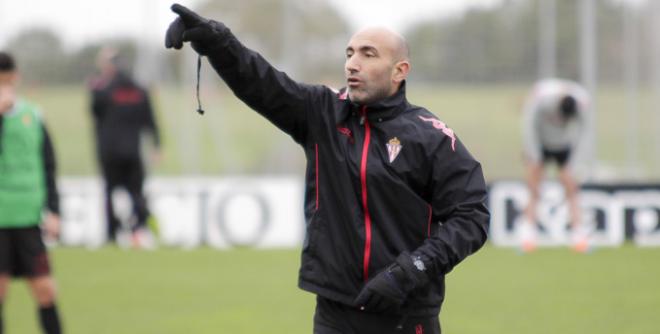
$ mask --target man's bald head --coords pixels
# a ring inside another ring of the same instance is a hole
[[[362,39],[371,40],[378,43],[388,51],[389,51],[394,62],[403,61],[409,61],[409,48],[407,42],[403,36],[394,31],[384,27],[370,27],[361,30],[354,34],[351,40],[356,39]]]

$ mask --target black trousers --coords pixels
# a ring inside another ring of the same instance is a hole
[[[143,165],[140,157],[129,157],[115,158],[101,157],[101,164],[103,175],[105,182],[105,205],[106,217],[108,225],[108,237],[113,241],[120,226],[120,221],[115,215],[112,197],[112,191],[121,186],[126,189],[130,197],[132,203],[133,213],[136,219],[136,223],[132,228],[135,230],[144,227],[149,214],[146,198],[143,192],[143,185],[146,177]]]
[[[336,302],[323,297],[317,296],[317,304],[314,319],[313,334],[441,334],[439,319],[437,316],[427,317],[410,317],[368,313],[359,310],[353,307]]]

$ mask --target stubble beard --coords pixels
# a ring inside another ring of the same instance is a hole
[[[362,105],[367,105],[375,103],[380,101],[390,96],[389,88],[385,87],[377,87],[370,90],[368,89],[357,89],[363,96],[362,98],[356,97],[353,90],[349,88],[349,96],[352,102]]]

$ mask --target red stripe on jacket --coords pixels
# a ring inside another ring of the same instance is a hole
[[[365,137],[363,145],[362,154],[360,174],[362,197],[362,201],[365,224],[365,243],[363,269],[363,277],[364,281],[368,281],[369,271],[369,267],[371,248],[371,218],[368,206],[367,177],[366,171],[367,165],[368,152],[371,134],[370,124],[366,118],[366,106],[361,109],[361,116],[364,120],[365,132]]]

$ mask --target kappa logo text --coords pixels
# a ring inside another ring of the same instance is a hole
[[[428,122],[432,123],[433,127],[439,130],[440,130],[446,135],[451,138],[451,146],[453,151],[455,151],[455,144],[456,138],[453,130],[447,127],[446,124],[439,120],[434,118],[428,118],[421,116],[419,116],[420,119],[426,122]]]

